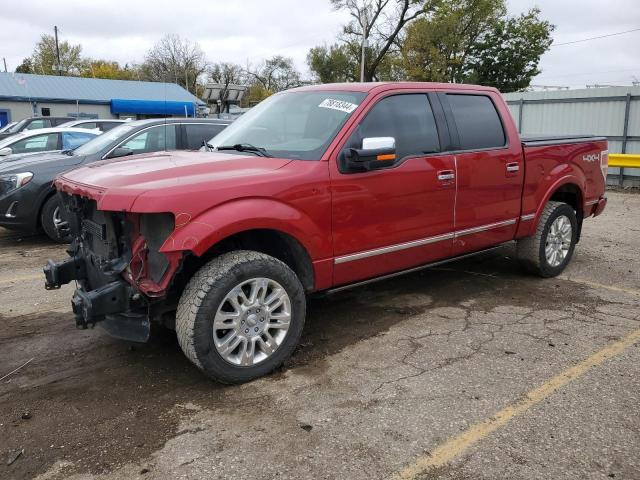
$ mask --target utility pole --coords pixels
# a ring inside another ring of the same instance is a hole
[[[360,14],[360,23],[362,27],[363,35],[361,49],[361,61],[360,82],[364,82],[365,74],[366,49],[368,45],[368,33],[367,29],[368,25],[368,21],[366,13],[366,10],[363,9]]]
[[[54,25],[55,45],[56,49],[57,65],[58,74],[60,77],[61,73],[60,54],[59,48],[58,35],[58,27]]]
[[[3,57],[4,69],[5,74],[7,71],[7,67],[6,58]]]

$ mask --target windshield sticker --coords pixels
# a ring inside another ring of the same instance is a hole
[[[321,102],[318,106],[321,108],[327,108],[340,111],[347,113],[352,113],[359,105],[345,101],[327,98]]]

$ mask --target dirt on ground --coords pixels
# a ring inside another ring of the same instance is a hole
[[[612,193],[606,214],[587,221],[572,265],[560,278],[544,280],[523,274],[515,262],[513,244],[473,258],[337,294],[309,298],[307,325],[299,348],[277,373],[243,386],[222,386],[207,379],[184,358],[173,332],[158,327],[148,344],[133,344],[109,338],[100,328],[77,330],[69,307],[73,285],[53,292],[44,291],[41,269],[48,258],[63,259],[65,246],[51,244],[43,236],[25,236],[0,229],[0,378],[0,426],[0,478],[234,478],[381,478],[391,476],[473,424],[491,417],[496,411],[575,363],[640,327],[640,195]],[[442,467],[425,472],[423,478],[636,478],[640,468],[640,371],[637,345],[600,369],[596,369],[486,440]]]

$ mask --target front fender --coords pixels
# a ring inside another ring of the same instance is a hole
[[[303,212],[285,203],[273,199],[257,198],[245,198],[224,203],[193,218],[188,213],[177,213],[175,230],[167,239],[159,250],[163,253],[190,250],[197,256],[201,256],[214,245],[224,239],[240,232],[257,229],[267,229],[276,230],[291,235],[307,250],[312,260],[331,256],[331,245],[327,227],[323,228]]]

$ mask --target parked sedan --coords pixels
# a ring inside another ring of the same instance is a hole
[[[171,118],[127,122],[101,135],[76,149],[61,153],[33,155],[14,161],[0,162],[0,226],[11,229],[29,232],[35,232],[41,229],[53,240],[62,243],[70,240],[69,227],[52,183],[53,179],[60,173],[94,161],[167,150],[197,150],[226,127],[231,122],[223,120]]]
[[[31,117],[22,120],[16,123],[10,128],[0,133],[0,140],[24,131],[55,127],[70,120],[70,117]]]
[[[18,154],[28,154],[66,150],[71,150],[80,146],[97,137],[101,132],[98,130],[91,130],[75,128],[65,128],[57,127],[26,131],[1,140],[0,141],[0,162],[7,159],[7,157]]]
[[[85,119],[83,120],[75,120],[64,123],[58,126],[67,128],[70,127],[88,129],[97,129],[103,132],[108,131],[126,122],[126,120],[112,119]]]

